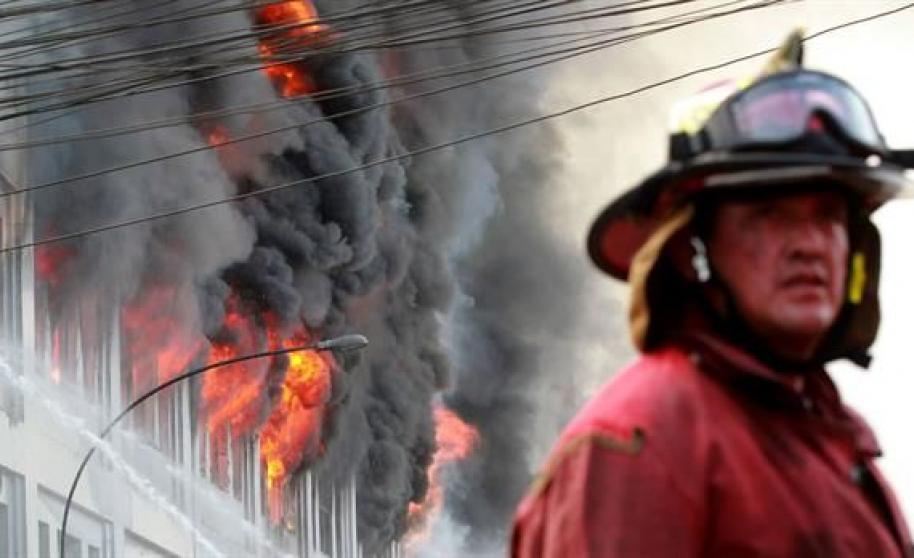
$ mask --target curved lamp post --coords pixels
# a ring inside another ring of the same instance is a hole
[[[99,439],[105,438],[118,423],[135,408],[154,395],[175,384],[214,369],[239,362],[301,351],[318,351],[337,350],[346,351],[360,349],[366,346],[369,341],[365,336],[358,334],[348,334],[333,338],[319,341],[305,345],[253,353],[219,361],[189,371],[173,378],[145,393],[133,401],[110,422],[99,434]],[[70,487],[64,508],[59,538],[59,558],[65,558],[65,544],[69,511],[76,488],[83,472],[97,448],[93,445],[82,460]]]

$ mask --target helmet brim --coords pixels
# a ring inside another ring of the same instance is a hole
[[[825,180],[845,188],[861,201],[864,211],[872,211],[894,197],[914,193],[914,183],[906,176],[903,168],[876,158],[865,160],[853,157],[804,153],[767,152],[744,152],[740,153],[709,153],[698,156],[686,163],[671,162],[616,199],[600,212],[590,230],[587,240],[588,253],[598,268],[619,280],[627,281],[632,258],[670,211],[698,195],[744,191],[748,188],[785,188],[814,181]]]

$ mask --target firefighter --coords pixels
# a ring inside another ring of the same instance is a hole
[[[878,324],[879,237],[869,215],[908,186],[902,166],[886,146],[864,98],[844,80],[802,67],[802,34],[794,33],[755,79],[721,84],[676,106],[668,164],[608,206],[593,225],[588,242],[590,256],[601,270],[631,284],[630,331],[641,356],[614,377],[568,425],[545,467],[517,511],[511,541],[512,557],[719,557],[822,558],[913,557],[911,538],[892,492],[874,463],[881,450],[866,423],[842,402],[823,365],[843,357],[865,367]]]

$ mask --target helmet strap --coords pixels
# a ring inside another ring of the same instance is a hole
[[[699,283],[707,283],[711,278],[711,272],[710,263],[708,259],[706,246],[699,236],[692,236],[690,242],[695,252],[691,259],[691,263],[697,279]]]

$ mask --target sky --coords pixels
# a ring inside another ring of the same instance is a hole
[[[801,24],[811,33],[829,26],[900,6],[904,2],[807,0],[674,31],[594,55],[563,67],[551,77],[544,109],[555,110],[633,88],[704,66],[777,45],[792,28]],[[668,110],[675,101],[721,79],[754,74],[765,59],[761,58],[673,83],[627,99],[602,105],[557,121],[567,165],[553,207],[554,227],[572,249],[583,251],[585,234],[594,216],[611,198],[660,166],[666,155],[666,127]],[[863,414],[874,429],[886,455],[879,461],[908,518],[914,518],[914,382],[914,333],[914,258],[909,247],[914,236],[914,199],[893,202],[876,213],[875,220],[883,236],[883,275],[880,291],[884,319],[873,353],[873,365],[864,371],[845,363],[836,363],[831,369],[845,400]],[[898,14],[826,35],[806,44],[806,66],[834,73],[847,79],[868,98],[890,147],[914,147],[914,79],[908,62],[914,58],[914,40],[909,33],[914,24],[914,8]],[[593,294],[595,316],[585,316],[609,343],[593,347],[589,366],[574,379],[584,393],[591,393],[634,354],[617,341],[627,335],[624,312],[610,312],[625,295],[625,288],[590,269],[584,286]]]

